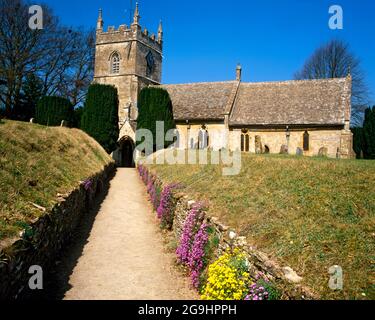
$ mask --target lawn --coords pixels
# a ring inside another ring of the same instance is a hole
[[[249,242],[285,266],[290,266],[303,276],[305,283],[317,292],[325,299],[375,299],[374,283],[375,233],[375,161],[343,160],[272,155],[253,155],[243,154],[242,159],[242,170],[238,176],[223,176],[221,166],[177,165],[179,166],[157,165],[150,166],[166,182],[181,182],[185,187],[185,192],[189,194],[196,200],[203,200],[209,203],[209,213],[213,216],[219,217],[224,223],[236,228],[241,235],[247,236]],[[344,291],[334,292],[328,287],[329,277],[328,268],[334,265],[342,266],[344,275]]]
[[[15,236],[29,224],[44,213],[36,208],[34,204],[50,209],[57,203],[57,193],[63,194],[72,190],[79,185],[80,181],[88,178],[101,170],[112,161],[108,155],[97,142],[81,131],[76,129],[44,127],[34,124],[0,120],[0,246],[2,240]]]

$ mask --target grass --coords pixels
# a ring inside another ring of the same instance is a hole
[[[34,207],[31,203],[50,209],[57,203],[57,193],[65,194],[79,185],[79,182],[88,178],[103,169],[105,165],[113,161],[97,142],[80,130],[56,127],[46,127],[33,124],[10,121],[2,121],[0,125],[0,241],[16,235],[29,224],[44,213]]]
[[[342,160],[285,156],[259,156],[245,154],[242,158],[242,170],[238,176],[223,176],[221,166],[179,165],[180,166],[154,165],[150,167],[166,182],[182,182],[186,192],[196,200],[208,201],[210,205],[209,213],[239,231],[241,235],[247,236],[250,243],[268,254],[283,265],[292,267],[305,279],[304,283],[320,294],[323,299],[375,299],[374,283],[375,233],[375,161]],[[328,288],[329,279],[328,268],[333,265],[338,265],[343,268],[344,278],[344,291],[333,291]]]

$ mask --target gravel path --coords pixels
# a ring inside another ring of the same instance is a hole
[[[139,179],[135,169],[119,169],[111,183],[107,194],[99,209],[98,213],[92,222],[92,228],[68,279],[68,285],[64,299],[69,300],[83,299],[106,300],[175,300],[198,299],[196,293],[190,288],[188,279],[183,277],[175,268],[173,264],[174,254],[166,252],[161,235],[147,199],[144,186]]]

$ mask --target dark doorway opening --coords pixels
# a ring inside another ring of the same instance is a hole
[[[136,167],[135,166],[133,155],[134,151],[135,148],[134,143],[131,138],[127,137],[122,140],[120,144],[121,158],[121,167],[130,168]]]

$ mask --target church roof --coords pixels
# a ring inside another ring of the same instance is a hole
[[[338,79],[312,80],[260,83],[241,83],[231,116],[229,121],[230,125],[341,125],[345,123],[347,99],[350,95],[350,89],[345,78]]]
[[[176,120],[223,120],[227,109],[232,107],[238,85],[238,81],[229,81],[227,82],[195,83],[188,84],[164,85],[163,86],[168,92],[172,101],[174,116]]]
[[[343,125],[349,117],[348,110],[350,95],[350,82],[345,78],[339,79],[311,80],[276,82],[246,83],[235,81],[170,85],[162,85],[169,93],[172,100],[174,116],[177,121],[194,120],[224,120],[224,115],[229,115],[229,126],[246,126],[255,125],[259,126],[296,125]]]

